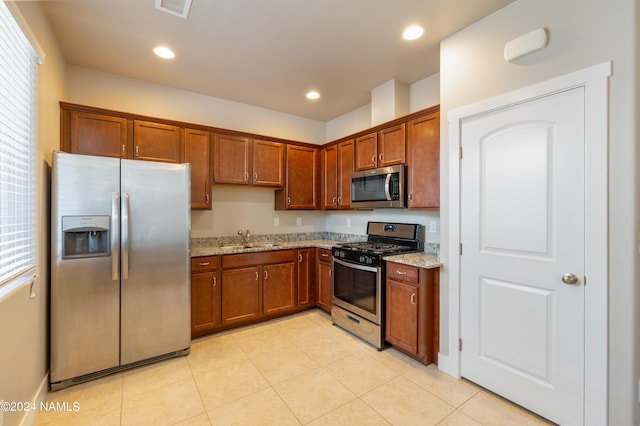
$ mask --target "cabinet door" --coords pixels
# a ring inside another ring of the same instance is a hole
[[[249,161],[250,139],[245,137],[220,134],[214,134],[214,182],[218,183],[239,184],[245,185],[249,183]]]
[[[317,155],[317,149],[294,145],[287,145],[286,174],[286,209],[303,209],[312,210],[316,208],[318,202],[316,181],[317,171],[316,157]]]
[[[191,129],[184,129],[185,147],[185,162],[190,163],[191,167],[191,209],[211,209],[211,149],[210,136],[209,132]]]
[[[409,208],[439,208],[439,185],[439,156],[440,126],[439,111],[427,116],[413,120],[408,123],[408,146],[407,195]]]
[[[222,323],[223,325],[236,323],[259,318],[261,314],[262,299],[261,294],[261,269],[257,266],[230,270],[223,270],[222,275],[222,287],[221,291],[222,307]]]
[[[332,302],[332,266],[330,262],[326,262],[320,261],[318,264],[318,306],[324,310],[330,313]],[[329,258],[330,260],[330,253]]]
[[[338,174],[337,165],[337,146],[333,145],[322,150],[322,186],[323,184],[322,197],[322,209],[336,209],[338,200],[337,189],[337,178]]]
[[[181,131],[180,127],[145,121],[134,120],[134,159],[160,162],[177,163],[181,163]]]
[[[350,177],[354,170],[354,140],[340,143],[338,147],[339,152],[338,157],[337,191],[338,197],[337,199],[339,209],[350,209],[351,181]]]
[[[380,131],[378,137],[378,167],[383,167],[405,163],[406,144],[405,129],[405,123],[392,127]]]
[[[373,133],[356,138],[355,145],[355,166],[358,171],[376,168],[378,163],[378,133]]]
[[[74,111],[69,111],[69,143],[62,142],[62,149],[71,153],[120,158],[125,158],[128,151],[127,140],[127,119],[125,118]]]
[[[284,144],[280,143],[262,140],[253,140],[253,169],[252,184],[260,186],[282,187],[284,184]]]
[[[309,248],[304,249],[299,249],[297,252],[298,257],[297,261],[298,297],[298,307],[312,306],[315,305],[316,301],[315,279],[314,268],[313,268],[315,256],[313,255],[316,249]]]
[[[216,271],[191,274],[191,329],[192,335],[198,335],[213,329],[220,325],[220,291],[219,278]]]
[[[385,337],[388,342],[412,354],[417,354],[418,350],[418,307],[419,295],[417,286],[397,281],[387,278],[386,283],[386,310]]]
[[[297,307],[297,296],[296,285],[295,262],[283,263],[263,266],[263,311],[264,315],[268,315],[292,310]]]

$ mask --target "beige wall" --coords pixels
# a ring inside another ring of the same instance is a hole
[[[638,424],[638,385],[640,357],[634,351],[639,345],[638,321],[634,321],[638,309],[639,255],[638,248],[638,199],[640,195],[637,178],[638,158],[637,102],[634,98],[638,83],[637,45],[638,5],[637,0],[518,0],[512,4],[450,37],[441,43],[441,110],[444,118],[450,110],[561,75],[607,61],[612,60],[614,73],[610,80],[609,181],[609,266],[610,270],[609,291],[609,357],[610,397],[609,418],[612,425]],[[545,50],[514,63],[506,63],[503,58],[503,48],[507,42],[540,26],[549,31],[549,45]],[[441,159],[442,229],[443,261],[447,264],[448,230],[448,136],[447,119],[441,120]],[[441,344],[447,344],[447,294],[448,276],[445,269],[441,283],[441,311],[442,315]]]
[[[35,297],[30,298],[29,287],[23,286],[0,300],[0,340],[3,350],[0,350],[0,398],[10,401],[34,401],[42,391],[46,391],[48,366],[48,337],[49,225],[49,185],[51,153],[59,144],[59,115],[58,102],[64,95],[64,62],[39,4],[32,2],[18,2],[19,11],[46,55],[44,63],[38,66],[37,86],[36,161],[36,193],[37,197],[36,214],[36,257],[38,278],[34,287]],[[4,416],[4,425],[19,424],[23,419],[32,418],[34,412],[6,412]]]

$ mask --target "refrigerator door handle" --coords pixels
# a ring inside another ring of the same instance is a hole
[[[129,210],[129,194],[125,193],[123,197],[122,210],[122,226],[121,230],[122,236],[122,279],[124,280],[128,279],[128,274],[129,264],[128,260],[129,254]]]
[[[111,227],[111,244],[112,266],[112,280],[115,281],[119,280],[119,252],[120,252],[118,244],[120,239],[119,231],[120,215],[120,198],[118,192],[112,192],[112,204]]]

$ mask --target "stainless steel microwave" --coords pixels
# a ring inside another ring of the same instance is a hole
[[[351,173],[351,207],[368,209],[373,208],[406,208],[405,181],[405,165],[397,165]]]

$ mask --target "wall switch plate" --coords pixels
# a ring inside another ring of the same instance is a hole
[[[348,218],[346,220],[346,227],[351,227],[351,220],[352,219]]]
[[[436,222],[432,221],[430,223],[429,231],[430,233],[434,233],[437,232],[436,229]]]
[[[274,217],[273,220],[273,226],[275,227],[279,227],[279,219],[278,217]]]
[[[296,224],[297,226],[301,226],[302,225],[302,221],[301,217],[297,217],[296,220]]]

